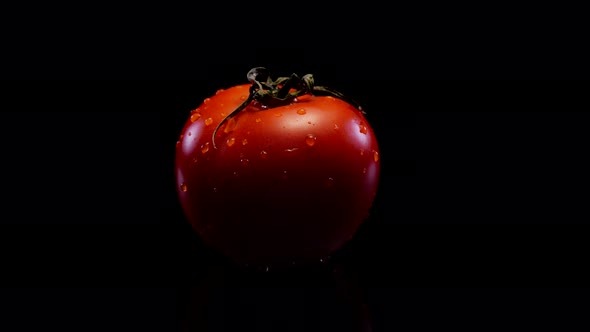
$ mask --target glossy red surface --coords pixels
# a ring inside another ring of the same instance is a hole
[[[207,243],[238,262],[250,264],[287,263],[318,260],[333,253],[352,237],[367,215],[376,193],[380,171],[379,149],[373,130],[361,111],[342,100],[331,97],[306,95],[287,105],[269,108],[254,102],[221,126],[215,138],[216,149],[211,138],[214,128],[247,98],[249,85],[245,84],[219,91],[189,113],[176,148],[176,180],[178,196],[188,221]]]

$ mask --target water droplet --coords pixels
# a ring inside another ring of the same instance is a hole
[[[364,149],[360,149],[360,155],[363,156],[364,154]]]
[[[338,130],[340,127],[336,124],[334,124],[334,130]]]
[[[297,114],[302,115],[306,114],[306,110],[304,108],[300,108],[302,109],[297,110]]]
[[[190,121],[193,122],[197,121],[201,116],[201,114],[199,113],[193,113],[190,117]]]
[[[207,142],[201,146],[201,150],[203,154],[207,153],[209,150],[209,142]]]
[[[233,117],[228,120],[224,130],[225,133],[228,133],[234,130],[236,126],[237,122],[236,121]]]
[[[373,158],[375,162],[378,162],[379,160],[379,154],[378,152],[374,150],[373,153]]]
[[[243,139],[242,141],[242,145],[247,145],[248,143],[247,139]]]
[[[308,134],[305,139],[305,141],[308,146],[312,146],[315,145],[317,139],[315,135],[309,134]]]
[[[216,92],[216,94],[218,94],[224,91],[224,89],[218,89]]]
[[[188,136],[192,136],[192,132],[188,132]]]
[[[367,134],[368,129],[367,126],[362,123],[360,125],[359,123],[359,128],[361,133],[363,134]]]
[[[249,159],[245,158],[244,158],[240,160],[241,164],[244,166],[248,166],[249,162]]]
[[[328,99],[332,101],[333,101],[336,99],[332,96],[327,96],[327,100]]]
[[[194,159],[193,157],[193,162],[196,163],[198,162],[198,160],[196,156]]]
[[[256,118],[255,122],[258,123],[260,123],[262,121],[261,118]]]
[[[180,139],[179,141],[176,142],[176,147],[178,147],[181,143]]]
[[[274,116],[277,117],[281,117],[282,115],[282,113],[275,113]]]
[[[203,102],[204,103],[206,104],[210,102],[211,99],[209,98],[205,98]]]
[[[240,174],[236,171],[233,172],[234,177],[236,177],[236,179],[239,175]]]
[[[367,168],[363,168],[362,172],[364,173],[362,174],[366,174],[367,172]]]
[[[331,177],[329,177],[326,182],[326,186],[328,187],[332,187],[334,183],[334,179]]]
[[[267,159],[268,155],[268,153],[267,152],[263,150],[263,151],[260,152],[260,155],[261,159]]]
[[[220,115],[221,117],[225,117],[226,114],[223,112],[221,112]],[[221,107],[223,107],[223,104],[220,104]]]
[[[198,108],[191,110],[191,115],[194,114],[201,112],[200,111],[200,109]]]
[[[233,137],[229,138],[226,142],[229,147],[233,146],[235,143],[235,139],[236,138]]]
[[[181,191],[183,192],[187,192],[187,188],[188,189],[186,184],[184,183],[182,183],[180,187]]]
[[[212,124],[213,123],[213,119],[211,118],[207,118],[205,121],[205,125],[208,126]]]
[[[288,152],[294,152],[299,149],[296,147],[293,148],[286,149],[283,151]]]

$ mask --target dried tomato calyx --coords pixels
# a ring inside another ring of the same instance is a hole
[[[360,105],[353,100],[345,96],[341,93],[333,89],[321,86],[315,86],[313,75],[309,74],[300,77],[294,73],[289,77],[280,77],[273,81],[270,76],[269,71],[263,67],[255,67],[248,72],[247,77],[252,84],[249,90],[249,96],[240,106],[223,118],[213,131],[212,138],[212,145],[216,150],[215,137],[220,127],[228,120],[236,115],[240,112],[254,100],[270,108],[288,104],[295,100],[296,97],[307,94],[322,95],[329,95],[346,101],[364,113]]]

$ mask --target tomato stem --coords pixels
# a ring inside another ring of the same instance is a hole
[[[254,100],[255,100],[266,106],[274,107],[287,104],[291,102],[297,97],[305,94],[320,95],[327,95],[344,100],[365,114],[360,105],[352,99],[333,89],[322,86],[315,86],[313,77],[310,73],[300,77],[294,73],[289,77],[280,77],[274,81],[271,78],[268,70],[263,67],[254,67],[247,74],[247,78],[252,84],[249,90],[249,97],[233,111],[223,118],[215,128],[212,135],[212,145],[216,149],[215,137],[219,129],[224,123],[236,115],[249,105]]]

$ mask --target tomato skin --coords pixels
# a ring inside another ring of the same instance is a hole
[[[216,126],[248,97],[250,84],[243,84],[219,91],[191,112],[182,130],[176,149],[176,178],[178,197],[188,220],[205,242],[239,263],[269,265],[283,263],[316,261],[332,254],[354,235],[357,229],[367,216],[377,190],[380,171],[379,149],[374,132],[361,111],[344,101],[333,97],[305,95],[287,105],[268,108],[256,101],[225,122],[215,136],[216,149],[211,137]]]

